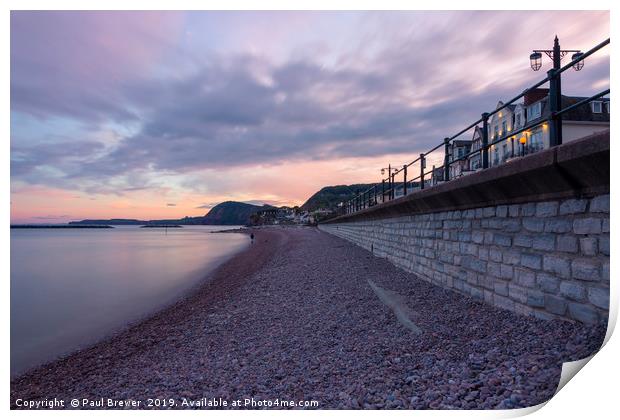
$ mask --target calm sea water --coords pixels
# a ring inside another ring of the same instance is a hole
[[[11,229],[11,373],[15,374],[97,341],[129,323],[153,312],[178,299],[205,277],[208,272],[249,243],[248,238],[242,234],[212,232],[232,227],[214,226],[189,226],[173,229],[145,228],[134,226],[118,226],[113,229]]]

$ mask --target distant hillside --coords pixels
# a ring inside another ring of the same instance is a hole
[[[341,185],[324,187],[313,195],[301,206],[301,210],[310,211],[314,211],[320,209],[327,209],[332,210],[336,209],[339,203],[347,201],[355,196],[357,191],[362,192],[373,186],[375,184],[355,184],[353,185]]]
[[[71,225],[142,225],[148,223],[148,221],[143,221],[135,219],[86,219],[79,221],[72,221],[68,223]]]
[[[200,225],[245,225],[250,223],[250,216],[259,211],[274,207],[267,205],[259,206],[240,202],[228,201],[214,206],[206,215],[194,217],[186,217],[179,219],[149,220],[125,219],[88,219],[80,221],[69,222],[69,224],[82,225],[146,225],[159,224]]]
[[[266,205],[260,206],[239,202],[228,201],[219,204],[212,208],[203,219],[203,224],[214,225],[244,225],[250,223],[250,216],[255,213],[262,210],[273,208],[273,206]]]

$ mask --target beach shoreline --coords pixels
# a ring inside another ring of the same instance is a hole
[[[108,340],[31,371],[11,381],[11,407],[20,409],[15,400],[53,399],[94,401],[103,398],[143,401],[154,399],[177,401],[175,408],[230,408],[195,405],[204,399],[220,401],[296,401],[302,409],[301,401],[316,401],[318,405],[308,408],[341,408],[480,409],[528,407],[552,398],[561,374],[561,362],[583,358],[598,350],[605,333],[604,327],[579,325],[563,321],[542,321],[495,308],[422,281],[363,249],[313,228],[277,228],[247,230],[256,234],[254,243],[218,267],[193,294]],[[399,304],[417,328],[406,328],[396,312],[376,294],[376,290],[399,299]],[[193,406],[181,406],[181,401],[195,402]]]

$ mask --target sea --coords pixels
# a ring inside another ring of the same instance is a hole
[[[250,241],[245,234],[217,232],[236,226],[184,226],[180,228],[142,228],[138,226],[114,226],[114,229],[11,229],[10,250],[10,329],[11,375],[16,376],[34,367],[90,345],[177,301],[204,280],[212,270],[248,245]]]

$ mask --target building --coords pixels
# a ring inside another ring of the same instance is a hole
[[[480,151],[482,147],[482,127],[476,126],[473,133],[471,144],[471,148],[470,152],[472,153],[467,159],[467,163],[470,171],[476,171],[482,169],[482,156]]]
[[[576,108],[562,115],[562,139],[564,143],[609,129],[610,121],[610,111],[609,98],[602,98]],[[526,119],[528,124],[540,121],[541,125],[525,132],[526,144],[525,153],[530,153],[550,147],[549,129],[547,121],[550,115],[548,89],[537,89],[531,94],[526,94],[524,98],[524,105],[526,112]],[[561,110],[588,98],[585,97],[566,96],[562,95],[561,102]]]
[[[489,121],[488,126],[489,133],[488,134],[489,144],[493,143],[500,138],[505,136],[512,131],[515,125],[515,113],[516,105],[509,105],[494,114]],[[515,156],[515,145],[516,139],[511,137],[489,147],[489,166],[496,166],[505,162],[509,159]],[[498,109],[504,106],[503,102],[499,101],[496,107]]]
[[[450,172],[450,180],[466,174],[470,170],[468,157],[466,157],[470,152],[472,148],[472,140],[454,140],[450,145],[450,155],[451,159]]]
[[[514,158],[539,151],[550,147],[549,110],[549,90],[538,88],[530,91],[524,95],[522,103],[506,106],[499,100],[495,110],[502,109],[491,116],[488,122],[489,167],[500,165]],[[562,139],[564,143],[609,129],[610,121],[610,98],[602,98],[578,107],[562,115]],[[476,125],[471,140],[454,140],[451,145],[449,151],[452,162],[449,173],[451,180],[482,168],[482,128]],[[588,98],[563,95],[561,99],[561,110]],[[443,168],[433,168],[431,184],[436,185],[444,181]],[[521,128],[534,124],[530,129],[517,133]],[[506,136],[506,138],[496,144],[492,143]],[[470,153],[466,159],[457,160]],[[514,136],[509,135],[514,132]]]

